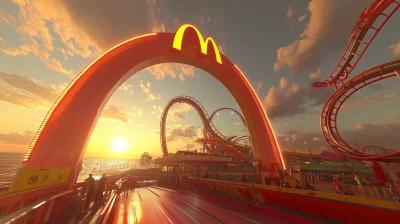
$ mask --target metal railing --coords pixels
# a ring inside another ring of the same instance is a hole
[[[22,193],[8,194],[1,195],[0,200],[0,223],[23,223],[33,221],[36,223],[52,223],[56,221],[65,219],[69,217],[79,217],[82,213],[82,209],[88,185],[88,182],[82,182],[74,185],[72,189],[68,189],[64,186],[60,186],[38,189]],[[103,194],[107,196],[115,189],[115,183],[118,179],[113,178],[107,181]]]

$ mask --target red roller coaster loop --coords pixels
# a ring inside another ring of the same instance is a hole
[[[242,114],[235,110],[231,108],[219,108],[211,114],[209,118],[209,122],[213,123],[212,122],[213,119],[217,113],[221,111],[226,110],[230,111],[236,114],[239,118],[244,126],[247,128],[247,124]],[[251,140],[250,136],[241,136],[237,138],[233,141],[234,146],[235,145],[240,145],[240,142],[244,142],[244,145],[249,146],[251,146]]]
[[[185,103],[191,106],[197,112],[201,119],[204,126],[204,138],[209,138],[224,139],[222,140],[228,139],[224,135],[217,130],[211,121],[212,117],[208,117],[207,111],[205,109],[197,100],[192,97],[188,96],[178,96],[169,101],[165,107],[161,117],[160,128],[161,145],[162,149],[164,155],[168,155],[167,143],[166,138],[166,122],[169,110],[174,104],[179,103]],[[240,151],[250,151],[251,146],[240,144],[236,141],[234,148]],[[239,116],[244,122],[244,119],[241,114],[237,111],[233,109],[229,108],[222,108],[216,111],[225,110],[229,110],[241,116]],[[216,115],[216,112],[212,113]]]
[[[319,87],[328,87],[333,85],[337,88],[348,76],[357,64],[373,40],[386,23],[399,8],[400,6],[400,2],[393,0],[376,0],[363,12],[354,29],[353,30],[350,40],[339,62],[335,68],[331,73],[324,81],[313,83],[312,86],[316,88]],[[371,29],[373,33],[370,38],[366,37],[367,34]],[[384,21],[380,23],[377,19],[383,15]],[[387,8],[391,11],[387,14],[383,13]],[[392,5],[394,5],[393,9],[388,8]]]
[[[356,149],[353,148],[347,144],[339,134],[337,124],[337,116],[341,106],[350,96],[359,90],[375,82],[389,78],[398,76],[398,72],[400,69],[400,60],[398,60],[375,67],[364,72],[354,77],[345,83],[331,95],[324,106],[321,115],[321,125],[322,131],[327,142],[333,149],[342,155],[353,158],[365,160],[385,160],[390,157],[396,156],[400,156],[400,151],[394,151],[375,146],[374,147],[380,149],[377,151],[386,152],[378,155],[365,154]],[[368,146],[363,149],[364,153],[366,150],[370,151],[373,146]]]
[[[210,115],[209,120],[211,122],[215,115],[219,112],[225,110],[227,110],[237,114],[244,126],[246,126],[247,129],[247,125],[245,120],[243,116],[237,111],[231,108],[219,108]]]
[[[400,7],[400,2],[392,0],[375,0],[362,14],[353,31],[345,52],[333,72],[322,82],[313,83],[313,87],[326,87],[334,85],[336,90],[330,97],[325,104],[321,114],[321,128],[326,141],[331,148],[341,155],[347,157],[355,159],[390,162],[393,161],[400,161],[400,151],[396,151],[376,146],[367,146],[362,149],[355,149],[345,142],[339,133],[337,125],[337,116],[341,107],[345,101],[353,94],[364,87],[378,81],[386,79],[391,77],[400,76],[400,60],[384,64],[365,71],[346,82],[344,81],[348,76],[360,59],[370,44],[385,24]],[[364,40],[369,29],[374,32],[370,39]],[[376,24],[376,20],[381,16],[385,17],[384,22]],[[393,5],[393,7],[387,15],[383,12]],[[357,54],[358,49],[361,45],[361,53]]]

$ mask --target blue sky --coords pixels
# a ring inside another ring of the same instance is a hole
[[[350,33],[361,13],[371,2],[363,0],[277,1],[254,0],[251,4],[240,1],[219,0],[196,1],[192,0],[158,1],[135,0],[131,1],[69,1],[65,0],[11,1],[0,2],[0,151],[13,151],[24,152],[50,106],[73,77],[102,52],[124,40],[138,35],[153,32],[174,32],[181,24],[190,23],[199,28],[203,35],[213,37],[223,53],[243,71],[254,86],[271,120],[283,150],[312,151],[319,152],[328,148],[322,137],[319,125],[319,116],[322,106],[333,90],[329,89],[311,89],[310,83],[323,79],[331,72],[338,61],[350,37]],[[209,114],[221,107],[239,108],[227,90],[210,75],[185,65],[175,64],[162,64],[143,70],[128,80],[112,97],[105,108],[93,134],[86,155],[106,155],[110,150],[111,141],[116,138],[128,139],[130,156],[137,156],[145,150],[157,156],[161,153],[158,134],[161,111],[169,100],[176,96],[185,95],[194,97],[205,106]],[[355,141],[363,146],[370,144],[379,145],[394,149],[399,149],[398,138],[400,130],[399,82],[398,78],[392,78],[364,89],[353,96],[339,115],[339,128],[346,141],[353,145]],[[397,27],[400,20],[400,14],[395,14],[376,38],[353,72],[351,76],[383,63],[400,59],[400,32]],[[171,151],[200,146],[193,143],[201,134],[202,124],[197,114],[187,106],[177,104],[172,110],[168,122]],[[246,135],[237,117],[229,112],[221,112],[214,122],[224,135]]]

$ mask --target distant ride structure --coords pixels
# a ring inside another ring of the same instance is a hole
[[[140,168],[150,168],[152,167],[154,163],[153,164],[153,160],[152,156],[150,156],[148,152],[145,152],[141,155],[139,163]]]
[[[367,146],[362,149],[355,148],[346,143],[339,133],[337,123],[337,118],[340,108],[347,99],[353,94],[363,88],[373,83],[393,77],[400,77],[400,60],[394,61],[374,67],[355,76],[349,80],[345,81],[348,77],[375,37],[391,17],[400,7],[400,2],[392,0],[376,0],[365,10],[364,10],[353,31],[349,42],[338,64],[332,72],[324,81],[313,83],[311,87],[318,88],[323,88],[331,86],[335,86],[335,91],[326,102],[322,110],[320,118],[320,123],[323,135],[329,146],[340,155],[349,158],[368,161],[372,161],[377,166],[377,162],[400,162],[400,151],[396,151],[377,146]],[[383,17],[383,21],[378,18]]]
[[[247,125],[241,113],[231,108],[221,108],[212,113],[209,117],[206,110],[199,101],[192,97],[188,96],[177,96],[170,100],[165,107],[161,116],[160,123],[160,139],[162,151],[164,156],[168,156],[167,140],[166,125],[168,113],[172,106],[178,103],[184,103],[192,107],[198,114],[202,122],[204,127],[203,132],[203,139],[199,141],[204,144],[204,149],[209,152],[214,152],[219,144],[228,139],[229,138],[224,135],[216,128],[212,122],[212,120],[217,113],[221,111],[226,110],[230,111],[238,115],[244,126],[247,128]],[[228,145],[228,150],[234,154],[238,155],[237,151],[244,153],[248,153],[252,147],[251,142],[249,136],[241,136],[234,139],[232,144]],[[231,146],[234,149],[230,149]]]

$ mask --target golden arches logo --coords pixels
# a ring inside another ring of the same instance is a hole
[[[204,40],[204,39],[199,30],[194,26],[189,24],[184,24],[186,25],[183,25],[176,31],[175,36],[173,42],[173,48],[179,50],[181,50],[182,46],[182,42],[184,34],[187,28],[191,28],[196,32],[199,39],[201,50],[201,52],[205,55],[207,55],[207,52],[208,44],[211,43],[214,49],[214,50],[216,57],[216,61],[220,64],[222,64],[222,61],[220,53],[218,48],[214,40],[210,37],[209,37]]]

